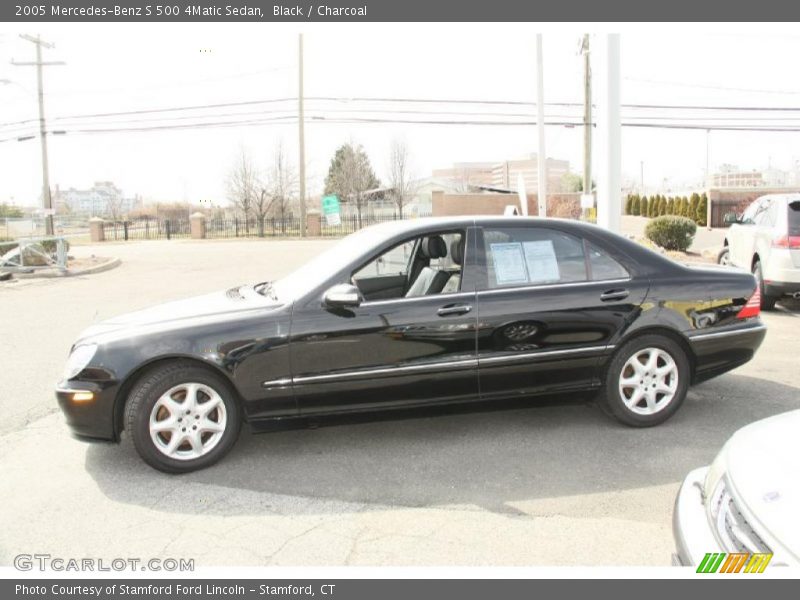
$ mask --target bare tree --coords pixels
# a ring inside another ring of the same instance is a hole
[[[279,141],[276,145],[271,164],[267,170],[265,175],[260,178],[256,195],[253,204],[253,209],[259,224],[259,235],[264,236],[264,222],[268,215],[279,219],[282,233],[286,232],[286,218],[296,196],[298,181],[296,172],[287,157],[282,142]]]
[[[403,207],[412,199],[416,192],[416,187],[412,181],[408,148],[405,142],[399,139],[395,139],[391,144],[389,162],[389,187],[391,188],[390,195],[394,202],[398,210],[399,219],[403,219]]]
[[[269,176],[269,180],[272,199],[272,216],[280,219],[281,231],[285,234],[286,217],[297,195],[299,182],[297,173],[287,156],[282,143],[278,142],[275,149]]]
[[[106,213],[111,219],[113,223],[114,239],[117,239],[118,235],[118,222],[123,218],[123,200],[120,194],[110,194],[106,196]]]
[[[246,232],[249,232],[248,219],[258,195],[258,179],[256,169],[246,148],[241,147],[239,153],[228,174],[226,184],[229,199],[238,211],[244,215]]]

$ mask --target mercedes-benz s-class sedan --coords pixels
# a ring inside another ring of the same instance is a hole
[[[756,281],[750,273],[718,267],[686,267],[602,228],[573,221],[516,217],[453,217],[398,221],[369,227],[347,237],[287,277],[162,305],[89,326],[74,344],[55,395],[74,434],[82,439],[117,441],[124,430],[145,462],[162,471],[183,472],[205,467],[220,459],[235,444],[242,422],[262,430],[274,419],[303,419],[336,414],[594,390],[600,407],[626,425],[644,427],[662,423],[678,410],[691,384],[722,374],[750,360],[765,336]]]

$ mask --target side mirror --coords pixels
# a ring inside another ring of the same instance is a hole
[[[729,225],[740,222],[740,218],[737,214],[733,212],[728,212],[723,217],[723,222],[725,225]]]
[[[323,296],[323,302],[326,307],[331,308],[352,308],[357,307],[363,302],[364,298],[360,291],[356,286],[349,284],[337,284],[328,289]]]

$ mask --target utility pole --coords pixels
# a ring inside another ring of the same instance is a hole
[[[590,57],[590,38],[589,34],[584,34],[581,50],[584,58],[584,157],[583,184],[583,194],[588,195],[592,195],[592,181],[591,176],[592,154],[592,91]]]
[[[37,70],[39,124],[42,164],[42,180],[43,206],[46,216],[46,235],[51,236],[54,234],[52,208],[52,200],[49,181],[49,172],[44,105],[43,78],[43,66],[65,65],[63,61],[42,62],[42,47],[52,49],[55,45],[43,41],[39,35],[35,37],[23,34],[19,37],[36,45],[36,62],[16,62],[12,60],[11,64],[15,66],[36,66]]]
[[[537,118],[538,140],[538,155],[537,159],[538,175],[538,189],[537,193],[538,205],[538,217],[545,217],[547,212],[547,200],[546,196],[547,186],[546,160],[545,137],[544,108],[543,75],[543,63],[542,34],[537,34],[536,40],[537,60]]]
[[[305,237],[307,233],[306,212],[306,187],[305,164],[305,147],[304,124],[304,69],[303,46],[303,34],[300,32],[298,50],[299,50],[298,63],[299,80],[298,101],[299,151],[299,176],[300,198],[300,233],[301,237]]]

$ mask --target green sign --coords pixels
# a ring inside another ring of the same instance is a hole
[[[338,197],[335,195],[328,195],[322,197],[322,211],[328,225],[337,225],[341,224],[340,213],[340,205]]]

